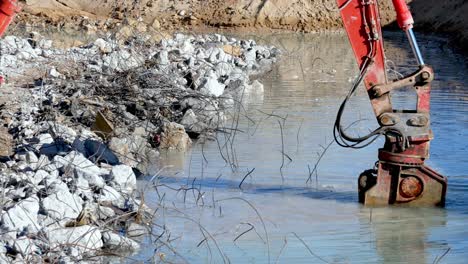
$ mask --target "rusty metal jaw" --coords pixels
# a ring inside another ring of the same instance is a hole
[[[424,165],[418,166],[407,166],[392,164],[380,161],[376,179],[366,181],[371,184],[374,183],[372,186],[360,185],[364,182],[363,177],[374,177],[376,176],[362,175],[360,177],[359,194],[360,202],[368,206],[385,206],[389,204],[393,204],[411,206],[438,206],[443,207],[445,204],[445,196],[447,188],[447,179],[430,168]]]
[[[359,179],[359,194],[360,202],[372,206],[378,206],[390,204],[397,204],[411,206],[444,206],[448,179],[423,164],[429,156],[430,140],[434,139],[430,126],[430,98],[431,82],[433,78],[433,70],[428,66],[424,65],[412,74],[398,81],[376,85],[369,89],[369,96],[378,98],[387,94],[394,89],[399,89],[410,86],[416,90],[417,102],[415,110],[397,110],[387,111],[378,116],[378,120],[381,126],[387,129],[385,146],[379,150],[379,161],[376,170],[362,174]]]
[[[397,204],[411,206],[444,206],[447,187],[447,178],[436,172],[424,164],[429,152],[429,139],[409,142],[410,147],[400,152],[396,151],[398,148],[395,141],[388,137],[385,147],[379,150],[379,156],[378,169],[371,171],[367,171],[359,176],[359,198],[360,202],[370,206],[383,206],[389,204]]]

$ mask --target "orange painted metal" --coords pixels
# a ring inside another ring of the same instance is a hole
[[[367,57],[372,54],[373,60],[364,79],[364,83],[368,91],[376,84],[382,84],[387,83],[387,79],[385,67],[385,59],[380,21],[377,4],[367,5],[362,5],[366,1],[358,0],[337,0],[339,8],[346,4],[346,5],[341,11],[341,15],[345,29],[347,31],[349,40],[354,52],[359,68],[362,68]],[[391,111],[391,103],[388,94],[378,98],[370,97],[371,102],[375,115],[378,116],[385,112]]]
[[[0,0],[0,37],[2,36],[7,29],[9,25],[12,21],[14,17],[20,10],[20,8],[17,2],[17,0]]]
[[[397,16],[397,22],[400,27],[404,30],[406,30],[413,27],[413,25],[414,21],[411,13],[405,1],[406,0],[392,0]]]
[[[367,205],[377,206],[391,204],[402,204],[422,206],[444,206],[448,179],[423,164],[429,156],[429,150],[430,140],[434,137],[430,128],[430,94],[433,71],[429,66],[421,65],[418,71],[396,82],[388,82],[386,74],[385,59],[378,7],[378,2],[374,0],[336,0],[359,68],[363,68],[369,58],[371,63],[364,77],[364,84],[368,92],[371,103],[379,124],[399,133],[386,133],[386,139],[384,147],[379,150],[377,170],[371,176],[368,170],[361,175],[359,181],[359,200]],[[389,94],[394,89],[408,88],[416,90],[417,98],[417,104],[416,109],[395,110],[392,106]],[[412,27],[413,22],[411,14],[405,2],[401,0],[393,0],[398,22],[404,31]]]

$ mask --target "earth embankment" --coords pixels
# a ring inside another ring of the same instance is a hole
[[[117,0],[26,0],[23,16],[34,19],[38,17],[43,18],[48,22],[61,25],[77,17],[106,18],[123,19],[129,17],[138,18],[147,23],[166,30],[199,28],[200,27],[213,27],[247,29],[279,29],[310,32],[315,31],[334,30],[342,28],[338,10],[334,0],[295,0],[291,1],[281,0],[209,0],[199,1],[195,0],[185,1],[157,0],[125,1]],[[468,16],[464,15],[468,12],[468,2],[461,0],[440,1],[432,0],[413,0],[407,1],[414,15],[417,29],[429,32],[447,33],[461,44],[466,43],[468,39],[468,28],[466,27]],[[395,17],[391,1],[387,0],[379,0],[382,22],[383,26],[392,25]]]

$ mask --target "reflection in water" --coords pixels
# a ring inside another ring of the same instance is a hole
[[[233,263],[267,263],[267,249],[261,221],[256,213],[245,202],[231,201],[215,202],[225,198],[240,197],[252,203],[264,220],[269,236],[271,259],[283,263],[320,263],[292,233],[298,234],[312,252],[331,263],[431,263],[450,247],[450,252],[443,259],[442,263],[465,263],[468,258],[468,235],[465,224],[468,220],[468,179],[466,171],[468,143],[468,92],[465,77],[468,70],[458,55],[445,48],[439,49],[445,43],[431,38],[419,37],[426,61],[434,67],[437,76],[433,84],[431,120],[436,137],[432,144],[430,165],[449,177],[449,185],[446,209],[419,208],[415,209],[390,207],[370,209],[357,204],[357,177],[362,170],[370,168],[374,164],[381,141],[359,151],[340,148],[332,144],[318,166],[317,174],[312,175],[310,183],[306,182],[318,156],[332,139],[332,128],[337,109],[357,72],[351,49],[345,36],[340,34],[320,35],[281,34],[260,36],[242,36],[256,38],[260,43],[278,46],[284,50],[283,60],[262,80],[266,88],[261,99],[246,95],[245,107],[239,121],[239,133],[228,154],[236,157],[237,167],[228,166],[220,154],[220,147],[227,141],[225,136],[219,137],[219,141],[197,142],[187,154],[161,153],[162,158],[155,166],[154,171],[170,166],[163,171],[160,181],[170,187],[197,186],[203,194],[205,206],[200,206],[195,195],[169,191],[165,197],[168,204],[181,209],[198,221],[215,236],[223,251]],[[174,211],[169,210],[158,216],[158,224],[164,225],[178,235],[177,246],[182,254],[192,262],[201,263],[221,261],[213,253],[207,258],[207,245],[197,246],[203,238],[198,225],[175,217]],[[350,103],[345,119],[351,121],[362,120],[352,129],[354,134],[377,126],[366,94],[362,88]],[[404,74],[414,69],[410,51],[403,34],[386,32],[392,39],[386,43],[387,56],[398,66],[393,69]],[[246,227],[247,223],[252,224],[258,233],[250,232],[233,242]],[[149,193],[146,202],[158,204],[157,194]],[[407,99],[408,94],[393,95],[398,104]],[[282,142],[284,142],[284,151],[293,161],[286,160],[282,166]],[[241,190],[237,187],[246,174],[256,168],[245,180]],[[283,139],[278,121],[282,122]]]
[[[444,209],[398,208],[373,208],[371,209],[366,209],[366,215],[360,216],[360,221],[364,223],[370,222],[370,225],[375,237],[375,244],[378,254],[382,256],[382,263],[415,263],[415,264],[432,262],[434,259],[428,259],[427,254],[427,247],[433,247],[434,245],[427,245],[428,234],[433,227],[445,227],[446,223],[446,213]]]

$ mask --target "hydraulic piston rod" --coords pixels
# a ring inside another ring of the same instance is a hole
[[[413,52],[413,53],[415,56],[419,66],[421,66],[425,65],[423,58],[418,45],[413,31],[412,28],[410,28],[406,30],[406,34]]]
[[[398,24],[403,31],[405,31],[411,47],[414,55],[416,58],[419,66],[421,66],[425,64],[420,51],[413,31],[413,27],[414,21],[411,13],[405,1],[403,0],[392,0],[395,10],[397,14],[397,20]]]

